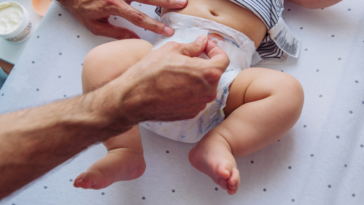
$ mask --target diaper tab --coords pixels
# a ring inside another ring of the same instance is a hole
[[[293,34],[285,23],[283,19],[284,18],[280,18],[278,22],[273,28],[268,31],[271,36],[271,37],[278,47],[282,50],[289,55],[293,57],[298,58],[301,46],[301,41],[293,35]]]

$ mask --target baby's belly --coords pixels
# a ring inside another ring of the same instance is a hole
[[[188,0],[188,5],[183,9],[178,10],[170,9],[163,9],[162,14],[169,12],[177,12],[183,14],[200,17],[211,20],[230,27],[243,33],[251,39],[255,44],[256,48],[259,46],[265,35],[267,31],[265,24],[254,14],[250,11],[240,6],[235,4],[228,0]]]

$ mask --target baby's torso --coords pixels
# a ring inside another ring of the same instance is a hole
[[[162,15],[168,12],[176,12],[182,14],[199,17],[211,20],[221,24],[225,25],[243,33],[248,37],[255,43],[256,49],[261,43],[266,34],[267,30],[266,25],[254,14],[250,11],[242,7],[235,4],[228,0],[189,0],[187,6],[183,9],[178,10],[172,9],[162,9]]]

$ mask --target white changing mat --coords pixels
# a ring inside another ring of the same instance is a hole
[[[292,204],[305,205],[364,204],[364,117],[364,2],[357,0],[347,0],[329,8],[310,10],[286,2],[284,16],[286,22],[290,28],[303,42],[300,58],[296,59],[291,58],[284,65],[267,67],[291,74],[301,82],[305,91],[305,104],[301,118],[295,126],[284,138],[267,148],[236,161],[241,174],[241,187],[236,195],[230,196],[208,177],[194,169],[188,162],[188,152],[194,145],[172,141],[145,130],[141,129],[147,167],[145,174],[137,180],[117,183],[103,190],[87,190],[72,188],[73,179],[98,159],[106,155],[106,149],[101,145],[96,145],[70,160],[16,194],[1,201],[1,205],[12,204],[16,205],[29,204],[66,204],[70,205],[97,204],[132,204],[194,204],[198,205],[241,204],[257,205],[274,204],[281,205]],[[3,87],[0,91],[0,114],[47,103],[81,94],[81,70],[84,57],[94,46],[113,40],[94,36],[72,17],[68,11],[53,3]],[[134,30],[145,39],[151,41],[156,37],[152,32],[132,26],[118,17],[109,20],[119,25],[126,25]],[[156,18],[153,7],[133,2],[133,6]]]

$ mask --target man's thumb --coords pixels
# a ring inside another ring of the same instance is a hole
[[[195,41],[184,45],[181,50],[181,54],[191,57],[197,57],[201,55],[204,52],[207,45],[207,36],[205,35],[200,35]]]

